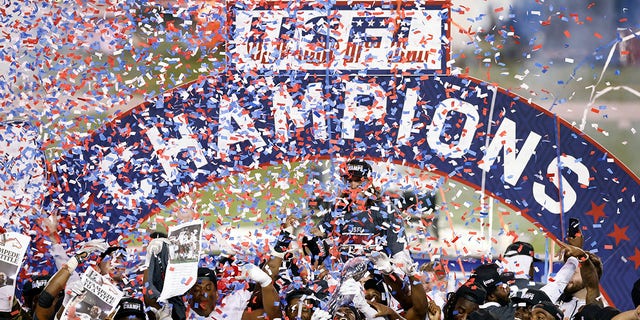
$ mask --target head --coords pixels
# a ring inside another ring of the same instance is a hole
[[[7,276],[4,272],[0,272],[0,286],[1,286],[5,285],[7,280]]]
[[[306,288],[302,288],[300,289],[296,289],[287,294],[285,299],[286,301],[285,313],[288,320],[310,320],[312,316],[314,308],[318,307],[318,301],[314,294],[310,289]]]
[[[98,262],[98,266],[101,274],[110,276],[113,280],[118,282],[123,281],[126,275],[125,273],[126,269],[127,255],[126,251],[123,247],[116,246],[110,247],[101,254]]]
[[[573,319],[578,320],[610,320],[617,315],[621,313],[618,309],[609,306],[605,307],[602,307],[595,303],[591,303],[583,306],[578,313],[576,313]]]
[[[361,192],[370,188],[371,184],[371,176],[372,168],[369,163],[363,160],[351,160],[346,163],[342,176],[347,187],[347,191],[357,193]]]
[[[134,298],[124,298],[119,301],[117,312],[112,320],[146,320],[145,308],[144,304],[141,300]]]
[[[528,320],[532,319],[531,316],[532,307],[544,301],[551,302],[550,298],[548,297],[546,293],[540,290],[531,288],[524,288],[524,289],[517,291],[514,296],[510,299],[514,305],[515,309],[515,313],[514,315],[515,319],[524,320]]]
[[[381,277],[377,277],[373,276],[375,277],[368,280],[364,282],[365,295],[365,299],[368,301],[372,301],[384,304],[386,304],[385,294],[386,292],[384,285],[383,279]]]
[[[187,299],[190,306],[199,316],[208,316],[213,311],[216,306],[218,298],[217,285],[217,279],[214,270],[206,268],[198,268],[198,277],[195,284],[190,288],[187,295]]]
[[[532,320],[563,320],[564,316],[563,312],[555,305],[550,302],[544,302],[537,304],[532,308],[531,317]]]
[[[89,313],[92,318],[95,319],[99,319],[100,313],[101,315],[101,311],[100,307],[96,306],[92,306]]]
[[[466,320],[471,313],[479,309],[479,305],[483,304],[486,298],[486,291],[480,286],[473,283],[467,282],[460,287],[455,293],[450,293],[443,309],[444,317],[445,320]]]
[[[585,288],[585,286],[582,280],[581,266],[575,269],[575,271],[572,277],[565,288],[564,292],[567,294],[573,294]],[[602,267],[602,263],[598,256],[590,252],[586,252],[594,266],[599,280],[602,276],[603,271]]]
[[[503,269],[506,271],[514,272],[515,277],[519,279],[531,279],[534,275],[534,267],[533,262],[540,261],[539,259],[535,258],[535,252],[533,246],[527,242],[517,241],[508,246],[505,252],[503,261],[504,263]]]
[[[29,281],[24,284],[23,288],[23,292],[24,306],[29,310],[35,310],[36,304],[38,300],[40,294],[48,282],[51,277],[50,275],[43,276],[39,275],[34,277]]]
[[[427,276],[424,277],[423,286],[426,292],[429,292],[433,290],[441,291],[445,291],[448,284],[447,281],[447,273],[444,266],[441,262],[433,261],[428,263],[427,263],[420,266],[420,270]]]
[[[494,263],[488,263],[478,266],[473,272],[472,278],[475,278],[475,282],[486,290],[487,294],[486,298],[487,302],[496,302],[502,305],[506,305],[510,303],[509,295],[510,293],[509,282],[512,281],[513,273],[505,273],[501,274],[498,272],[499,266]]]
[[[332,316],[332,320],[359,320],[363,319],[355,308],[350,306],[341,306],[336,310]]]

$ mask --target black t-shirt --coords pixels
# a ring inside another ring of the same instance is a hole
[[[320,227],[329,237],[333,239],[340,248],[341,252],[366,252],[374,250],[378,247],[384,248],[387,254],[392,255],[404,250],[406,245],[406,238],[404,224],[395,207],[389,202],[369,199],[364,206],[359,206],[353,203],[342,202],[346,205],[335,205],[332,211],[325,214]]]

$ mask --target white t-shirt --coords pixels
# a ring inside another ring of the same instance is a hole
[[[14,287],[10,285],[7,285],[0,287],[0,311],[6,312],[10,312],[12,308],[12,304],[14,295]]]
[[[188,319],[198,320],[207,319],[222,320],[241,319],[244,312],[252,295],[251,291],[245,290],[243,289],[234,291],[225,297],[216,307],[209,316],[206,317],[200,316],[192,310],[189,311]]]

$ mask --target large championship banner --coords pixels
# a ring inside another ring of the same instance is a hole
[[[488,83],[448,73],[448,8],[445,2],[428,2],[423,6],[395,2],[387,7],[355,3],[330,7],[257,7],[235,4],[230,9],[229,71],[222,75],[208,77],[166,93],[127,112],[95,132],[54,164],[57,191],[51,202],[77,227],[76,232],[114,240],[127,227],[133,226],[189,192],[230,175],[269,165],[335,157],[363,157],[374,161],[391,162],[442,174],[494,197],[532,221],[552,238],[561,239],[569,217],[579,217],[584,223],[583,233],[590,235],[584,247],[600,256],[606,270],[600,284],[609,302],[622,309],[631,309],[628,293],[640,267],[638,204],[639,180],[624,165],[573,126],[541,108]]]

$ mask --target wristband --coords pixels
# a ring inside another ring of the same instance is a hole
[[[79,262],[76,256],[72,256],[63,266],[63,267],[65,266],[70,270],[68,271],[72,272],[78,267],[79,263]]]

